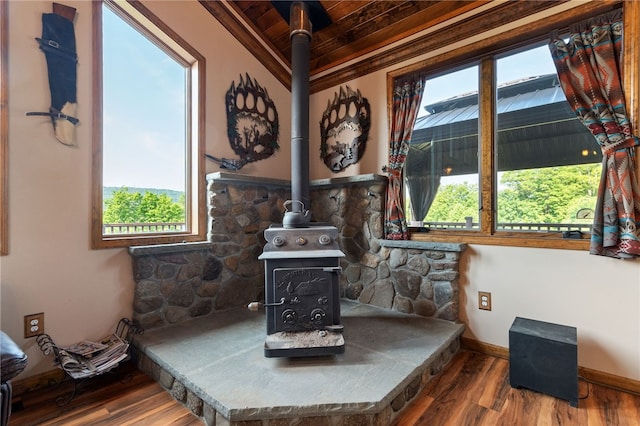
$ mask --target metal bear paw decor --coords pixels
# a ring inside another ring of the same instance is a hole
[[[329,102],[320,122],[321,140],[321,157],[328,168],[336,173],[341,171],[350,165],[357,163],[363,156],[368,138],[371,123],[370,118],[370,106],[367,99],[362,96],[359,90],[355,92],[346,85],[346,91],[341,85],[339,92],[335,94],[333,102]]]
[[[234,81],[226,94],[227,130],[231,146],[234,152],[240,156],[241,165],[270,157],[279,147],[278,143],[279,127],[278,114],[275,105],[264,88],[259,85],[257,81],[246,74],[246,79],[240,78],[240,83],[236,86]]]

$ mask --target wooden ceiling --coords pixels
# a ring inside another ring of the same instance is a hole
[[[556,6],[569,0],[498,1],[494,0],[444,0],[438,1],[416,0],[307,0],[321,5],[331,20],[331,25],[313,31],[310,53],[310,92],[315,93],[367,74],[405,62],[419,55],[499,28],[505,24]],[[269,70],[284,86],[290,89],[291,75],[291,49],[289,25],[270,0],[198,0],[200,4]],[[585,3],[572,9],[567,19],[591,16],[599,10],[615,6],[621,0],[600,0]],[[532,28],[524,26],[519,30],[524,41],[547,34],[558,26],[558,18]],[[499,49],[501,40],[498,36],[490,42],[483,42],[481,47],[476,47],[476,54]],[[429,32],[427,36],[417,34],[440,24],[447,31]],[[447,65],[447,61],[455,58],[439,59],[439,64]]]
[[[477,1],[442,1],[358,0],[354,1],[318,0],[332,22],[329,26],[313,31],[310,54],[310,72],[311,76],[337,66],[398,41],[446,20],[473,9],[487,2],[489,0]],[[229,3],[245,23],[260,36],[276,55],[290,67],[291,60],[290,33],[289,25],[274,6],[274,2],[266,0],[234,0]],[[280,2],[286,10],[291,2]],[[314,8],[309,9],[313,21]]]
[[[364,73],[390,65],[388,60],[374,64],[370,68],[366,64],[367,54],[376,51],[376,56],[382,51],[396,53],[399,42],[419,32],[468,12],[475,15],[475,9],[490,3],[489,7],[502,4],[493,0],[448,0],[436,1],[418,0],[414,1],[396,0],[306,0],[313,3],[310,8],[312,22],[315,8],[321,6],[331,20],[331,25],[313,31],[310,54],[311,93],[332,86],[336,81],[352,78],[363,73],[362,64],[366,63]],[[278,13],[278,8],[286,10],[292,2],[273,0],[198,0],[202,6],[247,48],[277,79],[290,89],[291,71],[291,48],[289,23]],[[403,53],[390,61],[395,62],[414,55]],[[347,71],[356,64],[360,64],[358,71]],[[396,43],[393,49],[388,48],[392,43]],[[277,9],[273,2],[280,4]]]

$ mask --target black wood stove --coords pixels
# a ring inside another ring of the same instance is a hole
[[[339,262],[344,255],[337,245],[337,229],[331,225],[311,224],[305,228],[288,229],[282,226],[272,226],[265,231],[266,245],[260,259],[265,259],[265,304],[267,319],[267,337],[265,343],[265,356],[270,357],[285,356],[289,357],[337,354],[344,352],[344,342],[340,317],[339,275],[341,270]]]
[[[340,317],[340,293],[339,288],[340,260],[344,255],[337,242],[338,234],[337,228],[326,224],[310,223],[309,171],[309,49],[311,38],[312,18],[317,28],[331,21],[318,1],[273,2],[284,18],[290,21],[292,49],[292,88],[291,199],[284,203],[285,210],[282,225],[273,225],[264,232],[266,244],[259,258],[265,261],[265,304],[267,319],[267,336],[264,349],[266,357],[291,357],[339,354],[344,352],[344,342]],[[280,10],[285,4],[289,10]]]

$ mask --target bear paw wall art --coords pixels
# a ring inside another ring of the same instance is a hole
[[[240,83],[236,86],[234,81],[226,94],[227,130],[231,146],[234,152],[239,155],[242,162],[253,162],[270,157],[279,147],[278,143],[279,127],[278,115],[275,105],[264,88],[259,85],[257,81],[246,74],[246,79],[240,78]]]
[[[333,102],[329,102],[320,122],[321,142],[321,156],[326,166],[335,173],[342,171],[347,167],[358,162],[363,156],[368,138],[371,123],[370,118],[370,107],[367,99],[362,96],[359,90],[354,91],[346,85],[346,89],[340,86],[339,93],[335,94]]]

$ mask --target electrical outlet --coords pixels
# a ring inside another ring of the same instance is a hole
[[[480,310],[486,310],[491,311],[492,309],[491,297],[491,293],[489,292],[478,292],[478,305]]]
[[[44,334],[44,312],[35,314],[25,315],[24,320],[24,337],[27,338],[33,337],[39,335]]]

